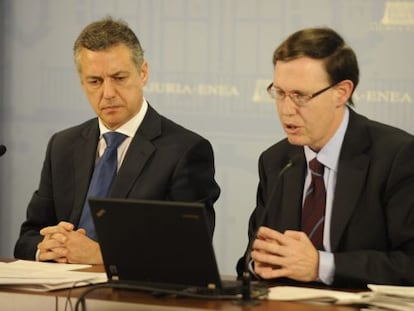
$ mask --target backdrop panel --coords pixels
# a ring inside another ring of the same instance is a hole
[[[88,23],[107,15],[124,18],[136,32],[144,48],[150,68],[150,78],[144,94],[152,106],[172,119],[204,135],[212,142],[216,158],[217,179],[222,189],[222,194],[216,205],[217,223],[214,240],[217,256],[222,273],[233,274],[236,261],[246,247],[248,217],[254,207],[258,179],[257,158],[263,150],[284,136],[278,120],[274,103],[268,98],[265,88],[272,79],[273,70],[271,61],[273,50],[287,35],[301,28],[315,26],[330,26],[340,32],[358,54],[361,70],[361,82],[355,94],[356,110],[374,119],[397,126],[414,134],[414,89],[412,56],[414,52],[414,1],[345,0],[341,1],[317,0],[173,0],[70,0],[2,0],[0,9],[2,30],[0,37],[1,46],[0,71],[1,75],[0,144],[6,144],[9,150],[0,160],[0,257],[10,257],[31,195],[37,187],[47,142],[50,136],[56,131],[81,122],[94,115],[81,90],[72,59],[72,45],[80,30]]]

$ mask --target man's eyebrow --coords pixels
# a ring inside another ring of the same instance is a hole
[[[276,90],[281,91],[287,93],[291,93],[304,94],[304,91],[296,89],[295,89],[288,91],[287,91],[280,87],[275,85],[276,84],[273,84]]]
[[[118,71],[112,74],[110,74],[111,78],[113,76],[124,75],[128,75],[129,73],[129,71]]]
[[[85,79],[102,79],[102,77],[101,76],[93,75],[89,75],[85,77],[87,78]]]
[[[109,75],[111,77],[116,77],[122,75],[128,75],[131,73],[128,71],[118,71]],[[92,80],[103,80],[103,77],[99,75],[89,75],[85,77],[85,79]]]

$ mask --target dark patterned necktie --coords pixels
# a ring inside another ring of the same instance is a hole
[[[324,166],[315,158],[309,162],[309,166],[312,178],[311,183],[307,191],[302,211],[302,229],[308,236],[314,245],[318,250],[323,250],[323,237],[325,213],[326,198],[326,194],[323,176],[324,174]]]
[[[89,206],[88,199],[90,197],[104,197],[108,196],[115,176],[116,176],[118,163],[117,158],[117,149],[127,136],[117,132],[108,132],[103,135],[106,142],[107,146],[102,156],[96,164],[85,201],[84,206],[78,227],[86,230],[86,235],[92,239],[97,240],[95,229]]]

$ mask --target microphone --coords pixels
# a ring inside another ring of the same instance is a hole
[[[5,145],[0,145],[0,157],[4,155],[6,153],[7,149]]]
[[[258,222],[257,228],[249,242],[246,252],[244,263],[244,267],[242,277],[242,299],[237,303],[245,305],[256,305],[260,303],[259,300],[251,298],[251,275],[249,269],[249,264],[251,260],[251,254],[255,238],[259,229],[263,224],[265,220],[267,213],[269,209],[270,203],[268,202],[265,206],[262,214]],[[299,156],[295,156],[282,168],[277,177],[276,184],[269,198],[273,196],[280,187],[281,182],[282,178],[286,171],[290,169],[298,160]]]

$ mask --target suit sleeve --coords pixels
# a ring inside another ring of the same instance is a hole
[[[15,246],[14,253],[15,258],[30,260],[34,260],[37,248],[37,244],[42,241],[43,237],[39,233],[40,230],[46,226],[55,225],[57,222],[52,191],[51,155],[51,151],[54,138],[54,135],[49,142],[46,153],[46,156],[43,165],[39,187],[37,191],[35,191],[28,205],[26,219],[21,226],[20,234]]]
[[[248,244],[245,252],[243,256],[237,261],[236,269],[238,277],[241,277],[243,273],[246,269],[247,262],[246,261],[248,256],[247,252],[249,249],[252,242],[253,244],[258,227],[257,220],[261,218],[267,197],[267,180],[263,160],[263,153],[259,158],[258,165],[259,177],[259,181],[256,198],[256,206],[254,210],[250,216],[248,226]]]
[[[215,214],[213,206],[214,202],[218,199],[220,193],[220,189],[214,178],[215,172],[213,149],[210,143],[204,139],[200,139],[183,153],[173,173],[168,198],[175,201],[200,202],[205,204],[211,236],[213,235],[215,224]]]
[[[366,188],[365,198],[378,196],[381,203],[377,207],[384,220],[376,219],[371,220],[372,226],[376,226],[379,221],[384,223],[384,242],[385,247],[367,247],[362,250],[355,249],[339,251],[334,254],[335,262],[335,275],[334,284],[341,286],[350,286],[365,285],[370,283],[383,284],[414,285],[414,166],[414,141],[411,139],[395,152],[390,166],[381,168],[388,176],[385,182],[378,180],[377,184],[381,182],[381,193],[376,194],[369,193],[371,188]],[[366,227],[361,234],[367,235],[373,228]],[[368,198],[363,204],[369,205],[371,203]],[[373,180],[367,182],[372,184]]]

